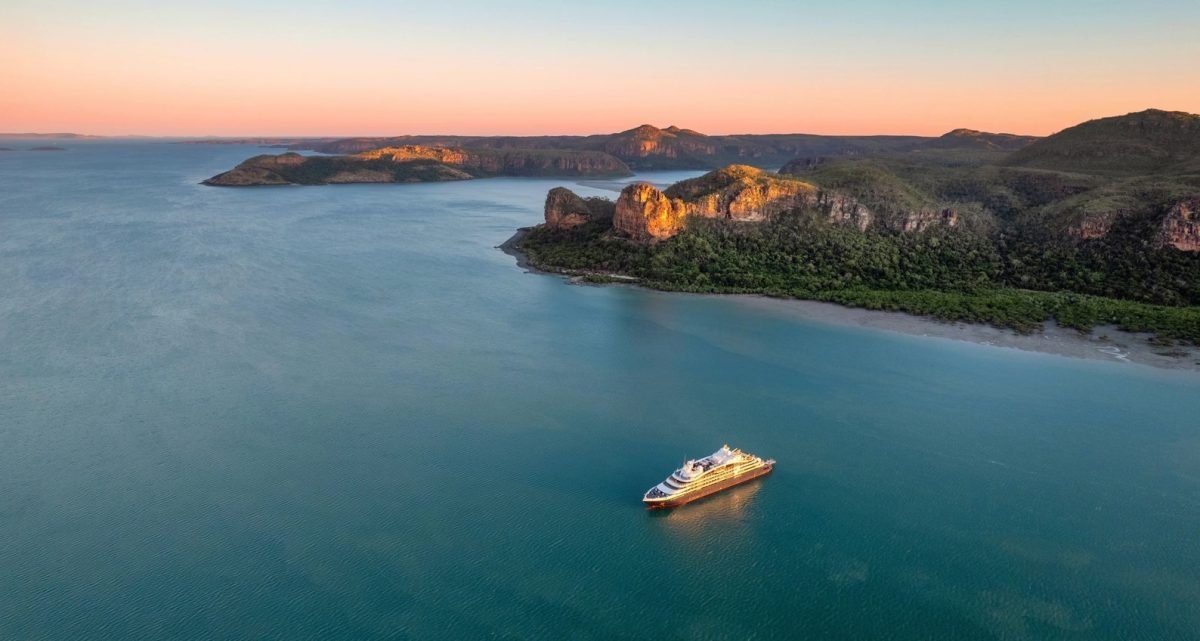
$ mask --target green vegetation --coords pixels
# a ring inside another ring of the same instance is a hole
[[[1200,154],[1200,115],[1151,109],[1142,112],[1094,120],[1072,127],[1017,151],[1006,162],[1010,165],[1103,174],[1127,175],[1132,173],[1143,174],[1194,169],[1194,162]]]
[[[1130,331],[1153,332],[1165,341],[1178,340],[1200,343],[1200,255],[1146,246],[1131,229],[1104,240],[1048,243],[1043,239],[936,226],[923,233],[901,233],[874,227],[863,233],[851,227],[826,223],[813,212],[793,212],[758,225],[690,218],[686,229],[675,237],[656,245],[641,245],[616,237],[602,221],[563,231],[535,227],[520,245],[538,268],[571,273],[619,273],[637,277],[645,285],[663,290],[718,293],[751,293],[825,301],[871,309],[907,312],[945,320],[986,323],[1027,333],[1038,330],[1047,319],[1083,331],[1108,323]]]

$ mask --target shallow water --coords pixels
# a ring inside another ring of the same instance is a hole
[[[816,323],[735,301],[612,287],[576,287],[523,271],[494,246],[538,219],[545,191],[563,180],[502,179],[443,184],[220,189],[197,185],[258,148],[77,141],[61,154],[0,154],[0,632],[0,639],[566,639],[1194,639],[1200,637],[1200,376]],[[646,513],[639,496],[687,456],[700,456],[725,442],[780,460],[772,476],[670,513]]]

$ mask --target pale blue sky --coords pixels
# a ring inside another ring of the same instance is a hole
[[[0,82],[32,95],[0,97],[0,129],[73,123],[98,128],[170,125],[138,115],[138,105],[180,111],[179,131],[262,132],[301,127],[308,133],[373,133],[454,129],[482,133],[587,132],[650,121],[714,130],[928,133],[960,125],[1044,133],[1085,118],[1149,107],[1200,111],[1200,38],[1200,2],[908,2],[614,2],[575,4],[521,0],[506,2],[230,2],[178,3],[7,0],[0,9]],[[39,103],[36,93],[51,99],[84,101],[77,116]],[[343,104],[341,113],[329,102],[334,97],[377,102]],[[293,110],[271,122],[262,116],[280,108]],[[187,105],[208,104],[207,113],[191,113]],[[228,112],[224,122],[212,110]]]

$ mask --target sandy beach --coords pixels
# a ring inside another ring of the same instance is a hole
[[[1011,330],[988,325],[941,321],[905,313],[848,307],[833,303],[796,299],[782,299],[750,294],[702,294],[680,293],[678,295],[718,297],[737,300],[742,304],[755,306],[767,311],[791,315],[804,320],[914,335],[944,338],[1003,348],[1045,353],[1075,358],[1140,364],[1165,369],[1200,371],[1200,348],[1188,345],[1162,346],[1151,343],[1152,334],[1134,333],[1123,331],[1114,326],[1099,326],[1086,334],[1070,328],[1061,327],[1052,321],[1045,324],[1043,331],[1031,334],[1021,334]],[[583,282],[576,276],[540,270],[530,264],[526,255],[517,249],[517,245],[530,228],[523,228],[497,248],[515,258],[518,266],[531,273],[556,276],[576,285],[597,285],[590,282]],[[609,284],[624,286],[639,286],[634,282]]]

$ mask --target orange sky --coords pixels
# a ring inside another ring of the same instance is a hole
[[[21,3],[0,6],[0,131],[67,131],[98,134],[199,135],[379,135],[408,133],[549,134],[612,132],[646,122],[688,127],[708,133],[768,133],[773,132],[939,134],[956,127],[1044,135],[1083,120],[1149,108],[1200,111],[1200,45],[1195,37],[1170,37],[1178,25],[1200,23],[1200,8],[1180,2],[1173,13],[1128,10],[1085,11],[1095,3],[1067,2],[1055,14],[1018,1],[1000,9],[957,10],[937,3],[917,3],[903,13],[887,4],[862,3],[859,11],[762,0],[739,5],[690,3],[655,9],[621,1],[582,8],[525,0],[504,5],[465,2],[446,7],[352,2],[334,7],[301,2],[162,6],[143,2],[84,3],[68,0]]]

